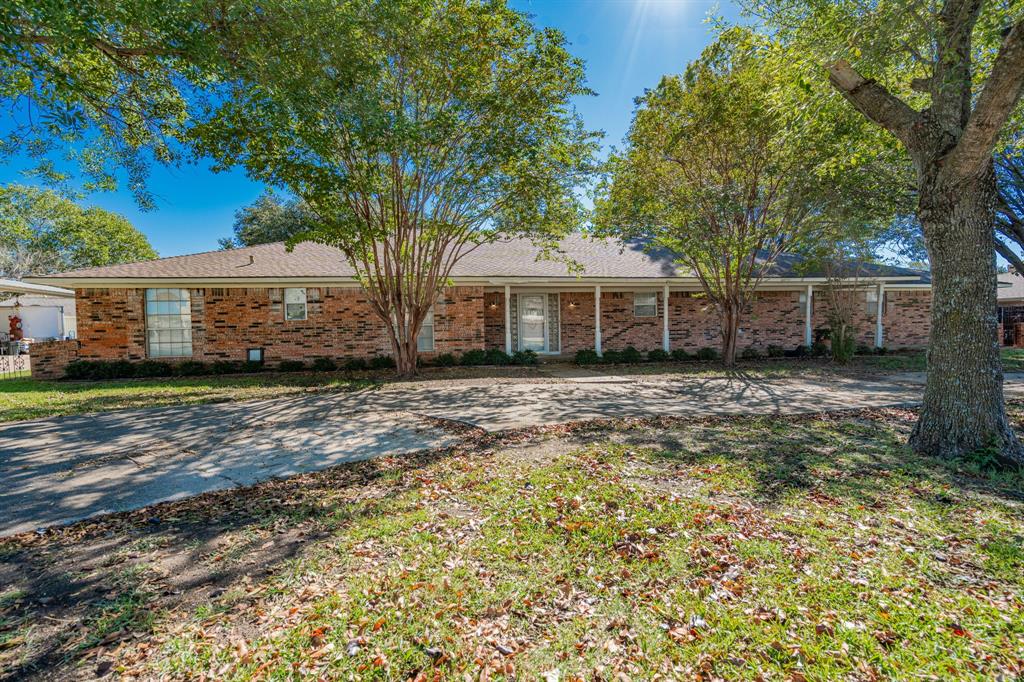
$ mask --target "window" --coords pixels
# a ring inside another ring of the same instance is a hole
[[[432,352],[434,349],[434,314],[432,306],[428,311],[424,320],[417,338],[417,350],[420,352]]]
[[[148,352],[149,357],[188,357],[192,356],[191,311],[190,297],[188,289],[165,289],[146,289],[146,321]]]
[[[877,315],[878,311],[878,294],[877,290],[868,290],[866,296],[867,306],[867,314],[873,317]],[[884,305],[884,293],[883,295],[883,307]]]
[[[649,293],[634,293],[634,313],[635,317],[653,317],[657,315],[657,295],[654,291]]]
[[[285,320],[292,321],[307,320],[307,311],[306,288],[284,288]]]

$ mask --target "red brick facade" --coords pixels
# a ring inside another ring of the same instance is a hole
[[[78,359],[79,345],[78,340],[56,340],[32,343],[31,347],[30,364],[32,377],[42,379],[57,379],[63,377],[65,367],[71,362]]]
[[[307,292],[307,320],[285,321],[282,288],[190,288],[192,320],[192,360],[244,360],[248,348],[263,348],[265,360],[271,364],[287,359],[331,358],[337,360],[391,353],[385,330],[362,291],[353,287],[308,287]],[[70,359],[146,359],[145,289],[110,289],[78,289],[78,340],[73,351],[69,345],[35,344],[32,361],[40,376],[57,376]],[[435,308],[434,353],[463,353],[472,348],[505,348],[505,301],[503,290],[486,292],[479,285],[450,287]],[[742,318],[739,347],[767,348],[772,345],[789,349],[804,343],[804,304],[800,301],[801,291],[760,291]],[[644,351],[662,347],[662,291],[657,293],[658,315],[640,318],[634,314],[633,291],[603,291],[601,299],[602,348],[620,350],[630,345]],[[928,342],[930,295],[928,290],[889,290],[885,296],[883,344],[890,348],[923,347]],[[702,347],[718,347],[720,339],[717,315],[700,293],[672,291],[669,298],[670,346],[693,352]],[[594,292],[568,291],[559,293],[561,351],[565,356],[594,346]],[[875,318],[869,314],[866,294],[859,296],[855,320],[861,343],[874,346]],[[827,327],[825,296],[815,295],[811,328]]]

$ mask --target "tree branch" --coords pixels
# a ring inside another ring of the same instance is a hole
[[[859,111],[872,121],[889,131],[910,149],[912,142],[911,129],[919,117],[919,113],[874,80],[864,78],[844,60],[840,60],[828,67],[830,83]]]
[[[1004,40],[989,77],[959,141],[946,158],[945,169],[962,177],[968,177],[982,171],[991,159],[993,149],[1004,126],[1024,91],[1024,19],[1015,25]]]
[[[998,239],[995,239],[995,251],[1001,256],[1019,273],[1024,273],[1024,261],[1007,245]]]

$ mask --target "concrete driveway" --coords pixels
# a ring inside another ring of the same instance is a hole
[[[920,373],[861,379],[839,377],[766,379],[608,376],[585,370],[569,370],[545,381],[471,380],[452,382],[398,383],[351,393],[321,393],[270,400],[135,410],[13,423],[0,426],[0,536],[83,519],[101,513],[133,509],[159,502],[383,455],[404,453],[453,444],[459,435],[432,418],[468,423],[490,431],[597,418],[715,414],[778,414],[911,404],[919,401],[924,378]],[[1022,377],[1007,377],[1007,395],[1024,395]]]

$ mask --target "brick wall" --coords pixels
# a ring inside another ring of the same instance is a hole
[[[30,347],[30,359],[31,377],[38,379],[57,379],[63,377],[65,367],[71,362],[79,358],[79,340],[56,340],[32,343]]]
[[[283,288],[219,288],[191,289],[193,358],[199,360],[244,360],[247,348],[264,348],[266,361],[272,364],[283,359],[306,359],[322,357],[342,359],[392,353],[384,324],[377,318],[363,292],[354,288],[307,288],[307,320],[284,321]],[[146,358],[144,299],[145,291],[141,289],[89,289],[75,292],[79,308],[79,335],[82,359]],[[461,353],[484,345],[484,296],[482,287],[456,287],[447,290],[435,307],[435,353]]]

